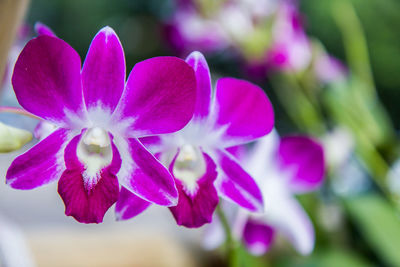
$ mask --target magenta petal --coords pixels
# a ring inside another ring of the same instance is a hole
[[[66,208],[64,213],[69,216],[73,216],[78,221],[84,223],[101,223],[106,212],[118,199],[119,191],[119,185],[118,180],[115,174],[118,171],[121,164],[121,160],[115,146],[113,146],[113,158],[111,164],[100,171],[100,178],[97,183],[89,187],[84,181],[82,174],[84,167],[77,158],[76,151],[80,136],[76,136],[67,146],[65,152],[65,158],[67,169],[63,173],[58,183],[58,192],[63,200]]]
[[[274,209],[270,209],[268,216],[271,221],[271,225],[273,225],[277,231],[281,232],[285,236],[288,238],[298,252],[304,255],[310,254],[314,248],[315,240],[315,234],[313,226],[307,214],[302,207],[295,198],[289,198],[285,199],[281,199],[279,203],[279,208]]]
[[[218,194],[214,185],[214,182],[217,176],[216,165],[209,156],[203,153],[206,163],[207,168],[206,172],[197,182],[197,187],[196,191],[192,193],[187,191],[182,181],[176,178],[175,180],[179,195],[178,206],[169,207],[178,225],[182,225],[189,228],[196,228],[211,222],[214,211],[219,201]],[[169,169],[172,171],[174,162],[174,160]]]
[[[166,168],[142,145],[138,139],[132,139],[128,139],[128,143],[120,141],[118,148],[121,153],[123,162],[121,170],[118,174],[122,185],[132,192],[143,199],[156,204],[166,206],[172,206],[177,204],[178,193],[172,176]]]
[[[67,141],[67,131],[64,129],[58,129],[26,152],[15,159],[12,163],[7,172],[6,179],[6,183],[12,187],[18,189],[32,189],[49,183],[60,178],[62,172],[65,168],[63,157],[63,151]]]
[[[261,255],[267,252],[275,238],[275,230],[270,226],[255,219],[249,218],[244,227],[243,232],[243,240],[246,247],[251,254],[256,255]]]
[[[294,172],[293,177],[290,183],[292,189],[296,192],[302,192],[314,190],[322,184],[325,171],[325,163],[323,149],[321,145],[318,142],[311,138],[303,136],[289,136],[281,139],[279,147],[279,156],[281,167],[286,170],[290,170]]]
[[[216,127],[225,129],[225,134],[224,138],[227,143],[226,147],[248,142],[265,135],[271,131],[274,125],[274,114],[272,105],[266,95],[261,88],[247,81],[231,78],[222,78],[217,81],[214,112],[217,117],[216,122]]]
[[[207,117],[209,113],[212,94],[211,80],[209,68],[205,58],[201,53],[196,51],[191,53],[186,59],[186,62],[194,69],[196,77],[197,83],[197,88],[196,105],[194,114],[194,118],[199,118],[199,119]]]
[[[116,112],[122,120],[133,118],[131,125],[131,130],[137,138],[146,135],[152,135],[177,131],[184,127],[192,117],[195,106],[196,94],[196,80],[193,69],[185,62],[179,58],[171,57],[156,57],[141,62],[135,65],[130,74],[127,82],[125,91],[122,97]]]
[[[121,188],[118,200],[115,208],[116,216],[117,220],[127,220],[132,218],[138,215],[148,208],[151,204],[151,203],[144,200],[138,197],[123,187],[121,187]]]
[[[104,171],[101,173],[101,177],[97,184],[89,191],[85,188],[83,178],[81,172],[83,170],[75,169],[72,170],[68,169],[62,175],[58,184],[58,191],[66,207],[65,214],[68,216],[72,216],[78,221],[82,223],[101,223],[106,212],[117,200],[119,191],[117,177],[108,171]]]
[[[258,186],[252,177],[244,170],[233,156],[223,150],[218,150],[216,157],[218,163],[219,171],[217,182],[217,187],[220,193],[225,197],[243,207],[252,211],[263,211],[263,200],[261,192]]]
[[[77,52],[65,42],[58,38],[45,35],[42,35],[30,41],[29,41],[21,53],[15,65],[12,81],[15,93],[19,102],[25,109],[34,114],[47,120],[54,122],[69,122],[66,117],[66,114],[73,113],[80,115],[83,110],[83,101],[80,70],[81,66],[81,61]]]
[[[240,162],[245,160],[247,156],[248,152],[248,147],[245,145],[239,145],[237,146],[236,146],[225,148],[226,151],[233,156]]]
[[[162,143],[160,136],[147,136],[139,139],[142,144],[147,148],[161,145]]]
[[[115,32],[110,27],[106,27],[99,31],[92,41],[82,69],[82,79],[85,102],[88,109],[100,105],[103,109],[106,108],[113,111],[118,103],[124,89],[125,79],[125,61],[123,48]]]
[[[39,35],[46,35],[54,37],[56,37],[56,34],[46,25],[40,22],[36,22],[34,26],[35,32]]]

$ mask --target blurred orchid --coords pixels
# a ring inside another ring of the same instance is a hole
[[[267,57],[268,64],[275,68],[285,71],[301,71],[308,67],[311,61],[312,55],[311,44],[302,26],[301,20],[301,16],[295,1],[286,0],[280,2],[276,15],[272,30],[272,40],[271,48],[268,50]]]
[[[274,132],[259,140],[249,152],[240,154],[246,170],[255,178],[261,189],[265,203],[265,209],[263,213],[251,213],[242,209],[237,212],[233,220],[233,233],[237,238],[242,240],[252,254],[260,255],[266,252],[274,240],[277,231],[286,236],[293,244],[299,253],[304,254],[310,253],[314,246],[314,232],[312,224],[306,213],[294,197],[295,194],[304,193],[317,189],[322,184],[325,168],[324,157],[322,146],[311,138],[303,136],[290,136],[279,139],[278,133]],[[205,244],[210,248],[214,247],[222,242],[224,236],[218,220],[216,220],[209,233]],[[215,236],[221,237],[216,240]]]
[[[58,180],[58,191],[66,206],[66,213],[82,223],[100,223],[105,213],[118,199],[120,186],[153,203],[167,206],[176,205],[178,195],[173,179],[168,171],[136,138],[151,135],[174,132],[185,126],[192,116],[195,104],[196,82],[192,68],[182,60],[174,57],[159,57],[146,60],[135,65],[125,84],[125,63],[124,52],[117,36],[110,27],[104,27],[94,38],[91,44],[82,69],[79,54],[64,41],[47,32],[30,41],[22,51],[15,66],[12,82],[17,99],[23,108],[48,122],[58,126],[56,130],[28,151],[15,159],[8,170],[6,177],[7,184],[16,189],[31,189]]]
[[[186,5],[179,5],[177,10],[173,17],[166,27],[165,30],[165,34],[168,41],[179,54],[184,54],[189,51],[198,50],[209,53],[221,50],[229,46],[230,42],[229,37],[219,22],[212,19],[204,18],[193,5],[184,4]]]
[[[219,200],[219,195],[247,209],[254,211],[259,211],[263,209],[263,202],[261,193],[257,185],[251,176],[243,170],[239,163],[225,148],[247,143],[267,134],[272,130],[274,123],[274,117],[272,105],[262,89],[246,81],[230,78],[222,78],[217,81],[214,95],[212,92],[209,69],[206,60],[200,52],[192,52],[185,61],[195,69],[197,81],[197,102],[193,118],[182,130],[173,134],[163,135],[146,141],[152,151],[158,154],[161,161],[169,168],[175,179],[179,194],[178,206],[169,207],[178,224],[188,227],[198,227],[211,221],[213,213]],[[121,219],[129,219],[142,211],[150,205],[125,190],[118,201],[116,207],[117,217]]]
[[[212,53],[220,51],[229,47],[235,47],[248,40],[252,36],[259,26],[264,26],[265,22],[275,10],[277,5],[275,0],[251,0],[217,1],[213,2],[205,1],[190,1],[178,1],[176,11],[166,27],[166,36],[171,45],[182,54],[195,50],[199,50],[206,53]]]
[[[265,76],[265,72],[271,68],[283,71],[297,72],[305,70],[310,64],[312,59],[312,50],[311,43],[304,30],[296,0],[264,0],[260,1],[248,0],[238,0],[234,1],[226,1],[216,4],[210,4],[206,1],[181,1],[174,15],[167,28],[167,39],[181,54],[190,50],[199,50],[209,53],[217,52],[229,48],[234,49],[244,59],[243,64],[251,74]]]
[[[344,64],[340,61],[334,57],[327,54],[323,54],[318,56],[314,64],[315,64],[314,68],[316,76],[321,83],[327,84],[344,81],[346,79],[348,71]]]

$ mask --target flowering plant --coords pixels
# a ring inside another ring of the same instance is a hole
[[[260,88],[246,81],[230,78],[222,78],[217,81],[216,90],[212,93],[209,69],[204,57],[198,52],[192,52],[185,61],[195,69],[197,81],[197,96],[195,112],[191,121],[181,130],[172,134],[160,135],[157,139],[147,140],[149,145],[171,172],[174,177],[179,193],[178,205],[170,208],[178,224],[190,227],[198,227],[211,221],[212,215],[218,203],[220,195],[241,206],[253,211],[262,210],[263,206],[262,197],[257,185],[251,177],[225,148],[249,142],[270,132],[274,124],[274,118],[272,106],[267,97]],[[136,209],[140,206],[140,212],[145,204],[137,205],[139,199],[132,194],[125,193],[122,201],[116,205],[120,218],[129,218],[139,213]]]
[[[195,102],[196,84],[194,72],[189,65],[182,60],[172,57],[162,57],[150,59],[137,64],[132,71],[125,84],[125,63],[124,54],[119,39],[111,28],[105,27],[95,36],[90,47],[82,71],[79,55],[66,43],[48,31],[31,40],[24,48],[16,63],[12,81],[17,98],[23,108],[46,121],[56,125],[56,130],[28,151],[14,160],[7,173],[7,182],[11,187],[19,189],[31,189],[58,180],[58,191],[66,206],[66,214],[84,223],[101,222],[105,213],[118,199],[121,186],[154,203],[169,206],[176,204],[178,195],[172,178],[167,169],[151,154],[145,148],[137,138],[148,135],[174,132],[183,127],[192,117]]]

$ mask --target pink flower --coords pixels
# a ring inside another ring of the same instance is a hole
[[[331,83],[344,81],[346,79],[348,70],[343,64],[342,62],[335,58],[327,54],[324,54],[319,56],[316,60],[314,68],[316,76],[320,82],[327,84]]]
[[[301,24],[301,18],[297,7],[294,1],[284,0],[281,3],[276,14],[276,19],[272,31],[273,37],[272,45],[267,54],[267,60],[272,67],[285,71],[295,71],[295,72],[303,70],[310,64],[312,56],[311,45],[305,32]]]
[[[272,129],[274,124],[274,116],[271,103],[261,88],[246,81],[230,78],[222,78],[217,81],[214,93],[212,91],[209,68],[202,54],[194,51],[185,61],[195,69],[197,81],[197,99],[195,111],[192,119],[181,131],[145,140],[153,151],[158,154],[161,161],[168,166],[175,179],[179,194],[178,206],[169,207],[178,224],[188,227],[198,227],[211,221],[214,210],[221,196],[251,211],[259,211],[263,209],[263,201],[261,193],[255,181],[240,165],[238,161],[225,149],[229,147],[250,142],[269,133]],[[119,219],[128,219],[142,212],[149,204],[129,193],[124,193],[118,201],[116,207]]]
[[[296,199],[294,195],[316,190],[322,184],[325,171],[324,153],[320,144],[313,139],[305,136],[287,136],[279,140],[277,133],[273,133],[259,140],[251,150],[241,156],[241,160],[245,167],[257,182],[261,190],[265,203],[265,210],[261,213],[256,213],[240,210],[231,218],[234,235],[237,239],[242,240],[247,248],[252,254],[261,255],[268,251],[274,240],[277,232],[282,234],[291,241],[298,252],[302,254],[308,254],[313,250],[315,239],[315,233],[311,222],[306,213]],[[213,239],[212,235],[221,237],[221,228],[217,219],[207,238],[207,247],[214,247],[222,242],[224,238]]]
[[[189,51],[198,50],[208,53],[219,51],[229,46],[231,41],[229,35],[227,34],[219,21],[213,18],[207,18],[203,17],[193,4],[188,4],[184,5],[180,5],[174,15],[172,19],[165,28],[165,32],[166,38],[173,48],[177,50],[180,54],[184,54]]]
[[[18,189],[32,189],[58,180],[58,191],[66,206],[66,214],[72,216],[81,223],[100,223],[106,211],[117,201],[121,187],[153,203],[166,206],[177,205],[178,193],[171,175],[141,143],[138,138],[144,136],[174,132],[185,126],[192,116],[195,104],[196,82],[193,69],[183,60],[173,57],[159,57],[146,60],[135,65],[126,82],[126,76],[124,52],[117,36],[109,26],[104,28],[93,38],[82,69],[80,56],[72,47],[49,31],[40,26],[38,32],[45,31],[42,35],[29,41],[21,53],[15,66],[12,81],[17,99],[23,108],[46,121],[55,125],[57,129],[31,149],[14,160],[7,172],[6,181],[11,187]]]

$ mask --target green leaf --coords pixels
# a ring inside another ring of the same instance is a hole
[[[269,265],[265,258],[261,257],[254,256],[249,253],[243,245],[241,245],[237,247],[237,267],[268,267]]]
[[[383,262],[390,266],[400,266],[400,255],[399,251],[400,245],[400,221],[396,209],[386,200],[382,197],[376,194],[369,194],[344,200],[349,214],[369,245],[376,253]]]
[[[321,267],[319,266],[328,267],[348,266],[355,267],[368,267],[372,265],[355,253],[350,251],[347,251],[336,248],[332,250],[326,250],[315,253],[310,257],[303,261],[299,263],[293,263],[289,266],[296,267]]]

